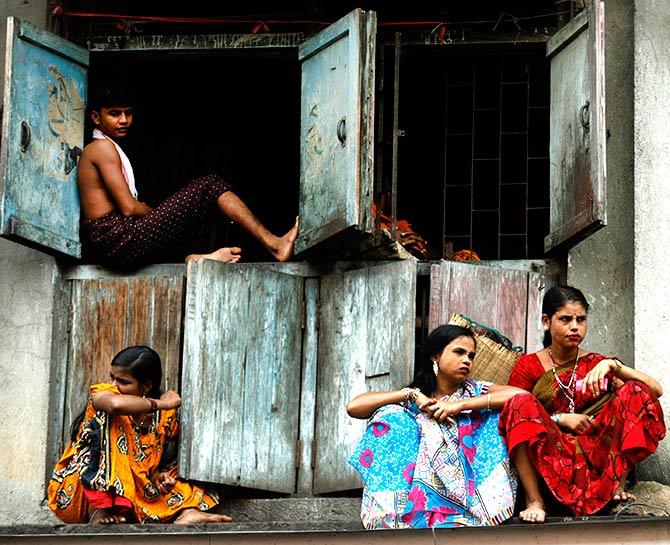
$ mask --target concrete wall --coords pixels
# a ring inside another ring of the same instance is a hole
[[[667,254],[670,241],[670,129],[670,16],[670,4],[665,0],[636,0],[634,20],[634,51],[635,59],[634,82],[634,177],[635,181],[634,202],[634,291],[635,305],[634,318],[636,366],[662,380],[666,394],[661,400],[667,417],[670,413],[670,380],[668,350],[668,342],[670,327],[670,259]],[[665,440],[655,457],[642,467],[642,476],[670,482],[670,440]]]
[[[0,524],[37,523],[52,520],[50,513],[41,506],[44,495],[47,426],[50,371],[49,366],[50,361],[53,291],[54,280],[58,272],[53,258],[0,238],[0,300],[2,304],[0,312],[0,376],[2,380],[2,402],[0,408],[0,485],[4,499],[0,504]]]
[[[36,523],[54,520],[48,510],[40,505],[45,495],[44,485],[49,386],[53,290],[57,269],[53,258],[0,238],[0,374],[2,385],[2,402],[0,408],[0,486],[4,498],[0,505],[0,524],[25,523]],[[3,0],[0,4],[0,67],[4,75],[5,18],[12,15],[28,20],[42,27],[46,24],[47,1]]]

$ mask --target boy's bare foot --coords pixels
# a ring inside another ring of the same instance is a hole
[[[219,523],[232,522],[231,516],[215,514],[201,511],[195,508],[189,508],[182,511],[180,515],[174,520],[174,524],[180,524],[184,525],[206,523]]]
[[[283,262],[287,261],[293,257],[295,241],[298,235],[299,219],[297,216],[296,221],[293,227],[283,236],[279,237],[275,249],[270,250],[273,255],[279,262]]]
[[[114,524],[125,523],[127,519],[123,515],[116,513],[113,508],[101,508],[93,511],[90,516],[89,524]]]
[[[526,522],[535,523],[541,523],[545,522],[546,514],[544,510],[544,505],[542,501],[532,501],[527,504],[526,509],[520,512],[519,517],[522,521]]]
[[[238,247],[223,247],[211,253],[205,254],[190,254],[185,259],[186,262],[194,261],[202,259],[208,259],[228,263],[237,263],[241,257],[241,249]]]

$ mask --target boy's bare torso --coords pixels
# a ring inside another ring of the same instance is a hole
[[[112,152],[117,158],[119,171],[122,176],[121,162],[112,142],[104,140],[95,140],[85,147],[79,160],[77,176],[81,202],[82,212],[85,219],[97,219],[112,211],[118,211],[117,207],[105,185],[99,164],[113,162]]]

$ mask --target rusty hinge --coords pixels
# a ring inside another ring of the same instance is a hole
[[[316,440],[312,438],[311,445],[311,468],[313,471],[316,465]]]

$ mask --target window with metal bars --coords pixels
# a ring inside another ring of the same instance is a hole
[[[544,256],[543,240],[549,228],[549,68],[541,49],[524,54],[515,53],[475,56],[413,58],[411,54],[404,56],[400,79],[401,99],[401,127],[406,131],[399,158],[399,182],[398,205],[400,213],[415,219],[416,229],[428,239],[435,253],[448,257],[450,253],[463,249],[473,249],[483,260],[540,258]]]

